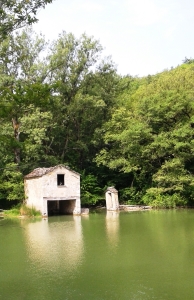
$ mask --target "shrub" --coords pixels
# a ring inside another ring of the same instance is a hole
[[[119,194],[119,198],[121,202],[123,202],[127,204],[137,204],[141,202],[142,195],[143,194],[135,189],[136,188],[131,187],[127,187],[129,188],[124,188],[120,190]]]
[[[144,204],[151,206],[155,208],[174,208],[178,206],[182,206],[186,205],[187,202],[185,198],[184,197],[177,193],[171,194],[173,195],[165,194],[161,193],[161,190],[158,188],[149,188],[146,193],[143,197],[142,199]]]
[[[19,216],[20,214],[20,213],[19,209],[14,207],[15,208],[9,209],[11,210],[6,210],[2,213],[5,213],[3,214],[10,217],[14,216],[13,217]]]
[[[95,205],[98,201],[102,199],[102,190],[99,186],[97,178],[93,175],[91,174],[87,175],[83,174],[81,182],[81,200],[82,204],[91,205]]]
[[[2,173],[0,177],[0,199],[4,200],[5,199],[11,201],[16,201],[16,204],[19,200],[21,202],[24,198],[24,192],[23,175],[19,169],[18,168],[17,164],[11,163],[13,164],[7,164]]]

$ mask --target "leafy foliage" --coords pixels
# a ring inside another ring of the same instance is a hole
[[[193,76],[194,68],[193,64],[184,64],[171,71],[166,71],[153,77],[146,82],[144,77],[141,83],[137,80],[136,88],[132,90],[129,87],[128,98],[126,95],[126,89],[119,100],[122,106],[118,105],[118,108],[113,112],[111,120],[103,125],[104,137],[105,146],[96,157],[96,163],[107,165],[113,169],[119,169],[123,172],[134,174],[136,190],[147,191],[146,197],[150,195],[149,191],[156,190],[158,194],[157,201],[165,203],[169,197],[173,197],[178,198],[172,195],[177,193],[181,197],[188,196],[188,201],[193,199],[193,142],[193,120],[194,116],[193,97]],[[178,204],[183,202],[175,200],[172,202]],[[141,178],[139,184],[135,179]],[[167,204],[164,206],[173,206],[174,204]],[[147,203],[147,197],[143,200]]]
[[[23,0],[1,0],[0,3],[0,41],[1,41],[6,38],[8,34],[12,33],[13,31],[26,25],[30,25],[38,20],[36,16],[38,10],[45,7],[45,5],[52,2],[52,0],[27,0],[29,1]]]
[[[178,206],[185,206],[187,203],[187,199],[182,196],[178,193],[174,193],[171,195],[162,193],[164,192],[158,188],[149,188],[146,193],[143,197],[143,203],[145,203],[145,204],[153,207],[154,208],[174,208]]]
[[[24,190],[23,179],[23,175],[16,164],[11,163],[6,165],[0,177],[0,199],[6,199],[10,201],[23,201],[24,199]]]
[[[100,200],[104,198],[104,195],[102,195],[102,190],[99,186],[97,179],[94,175],[91,174],[87,175],[83,174],[81,184],[81,198],[82,204],[93,205],[97,203]]]

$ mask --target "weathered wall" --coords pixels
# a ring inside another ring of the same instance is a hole
[[[77,199],[75,198],[80,197],[80,178],[79,174],[77,174],[67,169],[60,167],[55,169],[51,172],[47,174],[42,177],[42,191],[43,197],[49,197],[47,198],[54,197],[62,197],[72,199],[72,198]],[[57,174],[64,174],[65,176],[65,185],[63,186],[58,186],[57,183]]]
[[[106,199],[106,206],[107,210],[115,211],[119,209],[119,205],[118,194],[117,192],[111,192],[107,191],[105,195]]]
[[[36,178],[26,179],[24,181],[24,185],[26,198],[26,202],[27,206],[32,207],[32,206],[36,208],[38,210],[42,212],[43,207],[43,203],[42,201],[43,197],[42,192],[42,177],[38,177],[40,178]]]

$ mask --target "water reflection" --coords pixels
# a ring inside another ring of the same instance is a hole
[[[137,212],[129,213],[121,212],[98,213],[90,214],[88,219],[77,217],[70,216],[56,217],[38,221],[28,220],[7,220],[0,222],[0,249],[1,261],[0,284],[0,299],[17,300],[51,300],[55,299],[60,300],[88,299],[99,300],[136,299],[140,300],[153,299],[161,300],[184,299],[193,299],[193,280],[194,226],[194,210],[180,211],[163,211]]]
[[[119,237],[119,212],[117,211],[107,211],[106,214],[106,228],[108,240],[111,246],[117,246],[118,241]]]
[[[65,267],[65,270],[73,270],[81,263],[83,254],[83,241],[81,221],[81,216],[65,216],[63,217],[55,217],[47,219],[44,219],[38,222],[30,223],[26,224],[26,242],[30,260],[37,265],[37,262],[41,268],[42,267],[51,268],[56,270],[62,266]]]

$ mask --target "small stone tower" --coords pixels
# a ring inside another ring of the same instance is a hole
[[[113,187],[108,187],[106,192],[105,194],[106,202],[106,206],[107,210],[111,211],[115,211],[119,210],[118,192],[114,187]]]

